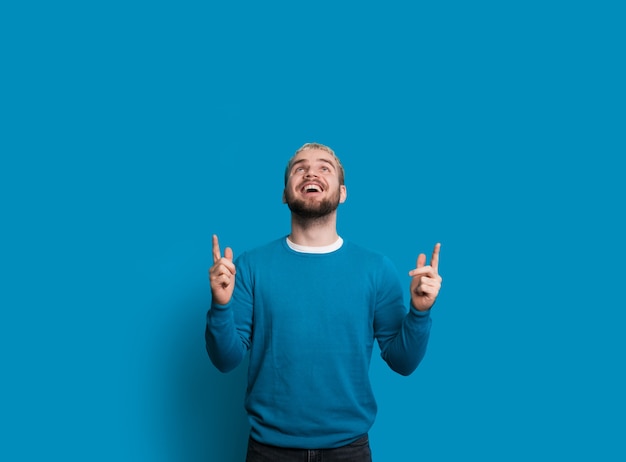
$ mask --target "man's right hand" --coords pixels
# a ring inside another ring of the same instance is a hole
[[[224,305],[230,301],[234,289],[236,269],[233,260],[233,252],[230,247],[226,247],[224,253],[224,257],[221,256],[219,244],[217,235],[213,235],[212,241],[213,265],[208,271],[213,299],[213,303]]]

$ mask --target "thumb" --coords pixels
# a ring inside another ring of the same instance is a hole
[[[419,254],[416,265],[417,268],[421,268],[421,267],[425,266],[426,260],[426,255],[422,253],[423,254]]]
[[[224,256],[227,260],[232,261],[233,259],[233,252],[232,248],[228,247],[226,247],[226,248],[224,251]]]

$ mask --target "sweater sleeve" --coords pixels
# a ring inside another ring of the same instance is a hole
[[[404,302],[401,284],[397,272],[388,258],[384,257],[384,263],[380,269],[377,283],[374,328],[374,332],[381,350],[381,355],[391,369],[402,375],[410,375],[417,367],[425,355],[431,327],[430,311],[422,312],[417,310],[411,306],[408,311]]]
[[[205,334],[206,350],[214,366],[222,372],[227,372],[238,366],[244,358],[250,346],[252,329],[253,297],[252,293],[250,272],[242,255],[235,263],[237,270],[233,295],[230,302],[225,305],[216,304],[212,301],[211,306],[207,314]]]

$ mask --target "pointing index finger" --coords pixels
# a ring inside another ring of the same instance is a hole
[[[434,248],[433,253],[431,259],[431,267],[436,271],[434,272],[438,273],[439,255],[441,244],[437,243]]]
[[[212,238],[212,247],[213,259],[214,263],[221,259],[221,254],[217,235],[214,234]]]

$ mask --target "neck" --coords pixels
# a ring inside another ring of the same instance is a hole
[[[291,233],[289,238],[293,243],[306,246],[323,246],[330,245],[336,242],[339,237],[336,228],[336,211],[323,217],[312,219],[304,219],[292,213],[291,218]]]

